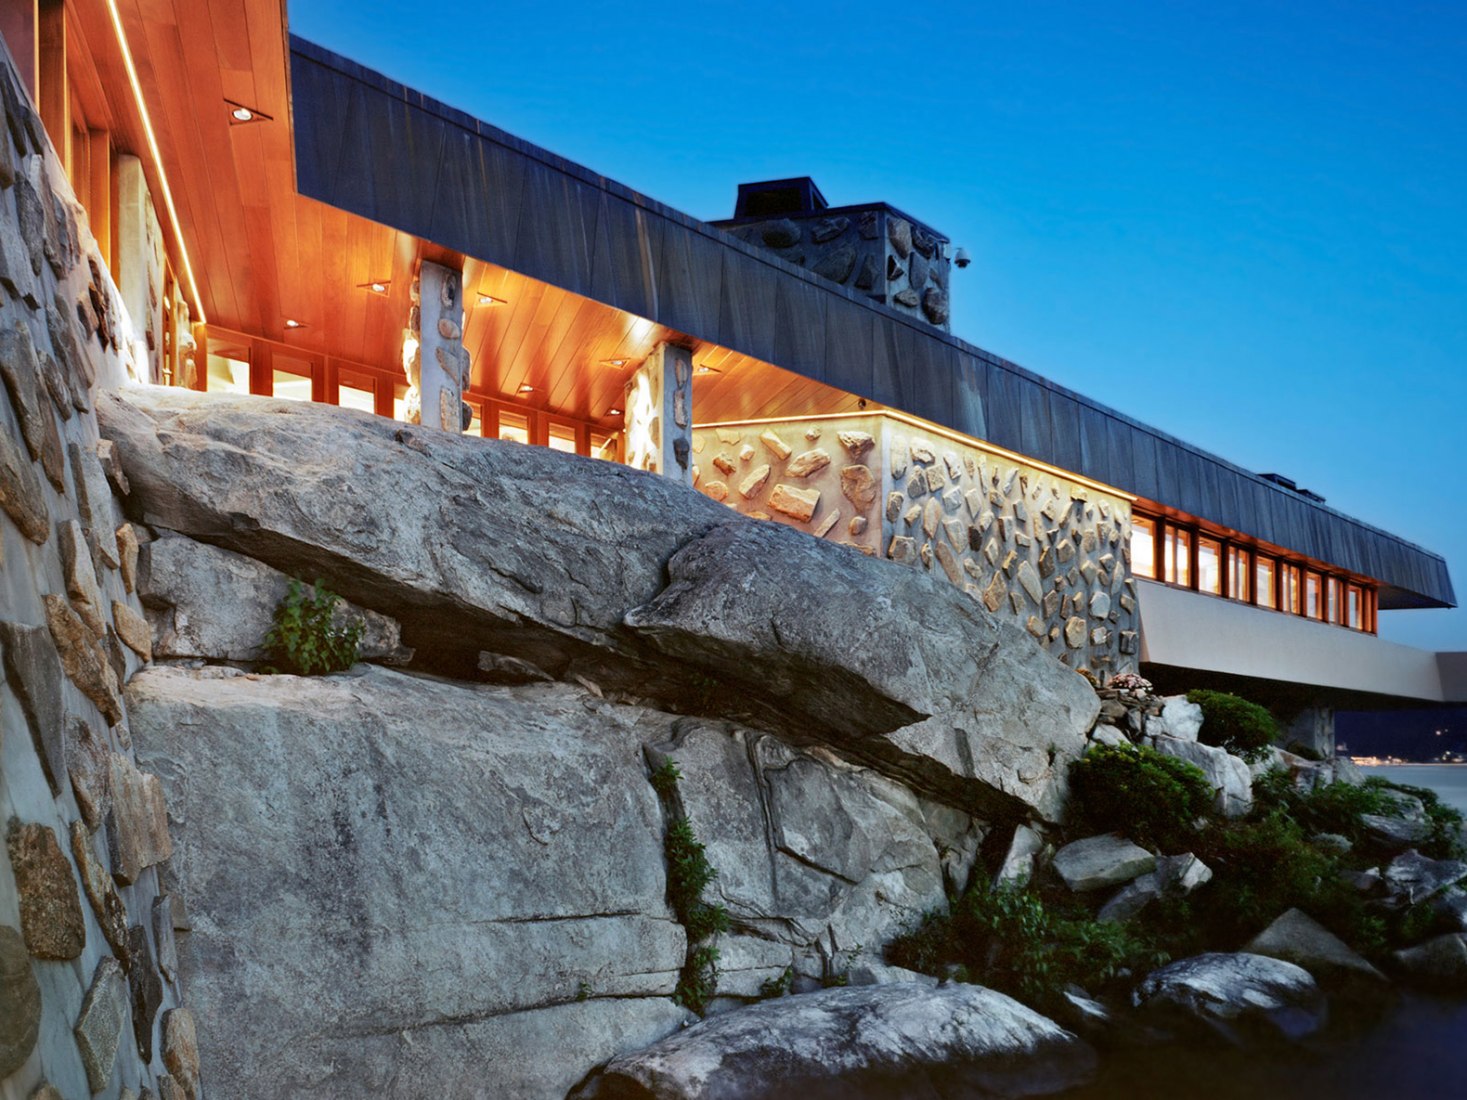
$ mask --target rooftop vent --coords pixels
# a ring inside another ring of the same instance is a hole
[[[1260,473],[1259,477],[1297,494],[1304,498],[1317,503],[1325,503],[1325,497],[1307,489],[1300,488],[1292,479],[1276,473]]]
[[[814,213],[827,209],[828,203],[810,176],[787,179],[739,184],[734,218],[761,218]]]

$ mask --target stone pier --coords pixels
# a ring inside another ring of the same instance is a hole
[[[664,343],[658,345],[627,383],[624,406],[626,464],[659,473],[692,485],[692,353],[687,349]]]
[[[423,260],[415,286],[414,300],[403,342],[403,366],[408,379],[407,421],[437,427],[449,432],[463,432],[470,422],[471,414],[461,397],[469,382],[470,358],[462,343],[464,315],[461,273],[450,268]]]

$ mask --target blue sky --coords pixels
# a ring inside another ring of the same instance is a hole
[[[1467,4],[1316,3],[735,5],[730,3],[501,5],[455,0],[289,0],[291,30],[700,218],[730,216],[738,181],[811,174],[833,204],[886,200],[933,224],[971,252],[975,263],[954,278],[953,332],[1254,470],[1276,470],[1325,495],[1332,505],[1446,555],[1459,593],[1467,594],[1467,198]],[[1383,615],[1383,636],[1436,649],[1467,649],[1467,611],[1412,611]]]

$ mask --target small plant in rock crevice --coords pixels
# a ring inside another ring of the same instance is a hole
[[[651,771],[650,780],[669,816],[664,836],[668,900],[687,935],[688,954],[672,999],[702,1015],[716,990],[718,950],[702,941],[729,930],[730,922],[724,905],[703,901],[703,892],[717,876],[717,871],[708,860],[705,847],[697,837],[688,818],[678,808],[677,787],[681,774],[674,760],[668,759]]]
[[[321,675],[348,669],[358,661],[364,626],[360,619],[341,625],[334,620],[340,598],[319,583],[308,586],[293,578],[285,595],[275,609],[273,623],[264,640],[264,647],[271,670],[301,676]]]

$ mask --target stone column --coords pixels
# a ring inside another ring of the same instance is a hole
[[[657,346],[642,366],[636,371],[627,384],[624,404],[625,442],[625,463],[634,467],[660,473],[691,485],[692,365],[691,352],[683,348],[664,343]]]
[[[461,273],[433,262],[423,261],[413,287],[413,303],[403,341],[403,367],[409,383],[406,420],[461,433],[471,421],[471,411],[461,398],[469,382],[470,358],[462,343],[463,310]]]

